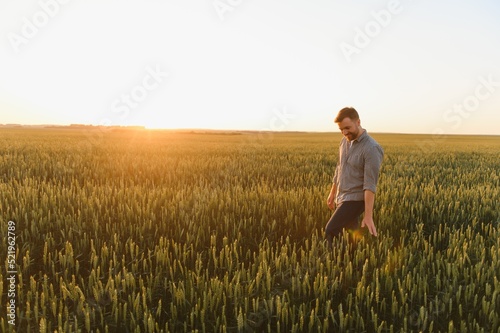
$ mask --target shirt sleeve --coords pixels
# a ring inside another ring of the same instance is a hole
[[[338,173],[339,165],[338,163],[335,169],[334,175],[332,181],[333,185],[334,184],[338,183]]]
[[[338,162],[337,162],[334,174],[332,181],[333,184],[338,184],[338,180],[340,164],[341,157],[342,151],[342,147],[343,139],[342,139],[339,145],[338,152]]]
[[[383,150],[381,146],[377,144],[371,147],[366,153],[365,158],[364,173],[364,177],[363,190],[369,190],[375,194],[376,190],[379,174],[380,168],[383,158],[384,154]]]

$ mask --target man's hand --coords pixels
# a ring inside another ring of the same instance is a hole
[[[331,193],[330,194],[327,199],[327,204],[329,208],[333,210],[335,207],[335,195]]]
[[[332,186],[330,193],[327,199],[327,204],[330,209],[335,209],[335,204],[337,188],[336,184],[334,183]]]
[[[375,194],[369,190],[365,190],[364,193],[365,208],[364,217],[361,224],[361,227],[367,227],[372,235],[377,236],[377,233],[376,228],[374,224],[373,217],[373,208],[374,204]]]
[[[376,237],[378,236],[377,231],[372,217],[367,217],[365,216],[362,221],[361,225],[362,229],[363,227],[367,227],[370,233]]]

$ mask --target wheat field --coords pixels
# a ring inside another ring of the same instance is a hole
[[[340,133],[179,132],[138,130],[0,129],[0,208],[3,242],[0,253],[4,266],[0,273],[0,332],[385,332],[500,332],[500,136],[431,136],[370,133],[386,150],[373,213],[380,237],[372,237],[363,229],[355,233],[345,233],[329,251],[323,240],[323,229],[332,212],[325,206],[336,161]],[[15,268],[8,266],[8,222],[15,224]],[[15,298],[9,297],[8,271],[16,271]],[[15,300],[15,321],[9,322],[8,310],[11,299]]]

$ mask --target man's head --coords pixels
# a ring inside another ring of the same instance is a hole
[[[341,109],[338,114],[334,121],[338,124],[339,128],[344,136],[345,136],[347,140],[351,141],[357,139],[362,133],[362,129],[360,125],[360,121],[358,112],[354,108],[350,107],[346,107]]]

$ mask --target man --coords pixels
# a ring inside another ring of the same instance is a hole
[[[343,229],[353,230],[358,229],[359,216],[364,212],[364,217],[360,227],[367,227],[372,235],[377,236],[377,231],[373,219],[373,209],[377,182],[380,168],[383,158],[383,148],[361,127],[358,113],[353,107],[347,107],[340,110],[335,120],[344,137],[342,138],[339,149],[339,159],[333,179],[333,184],[327,200],[328,207],[335,210],[325,229],[325,234],[327,241],[331,245],[333,238],[342,234]]]

